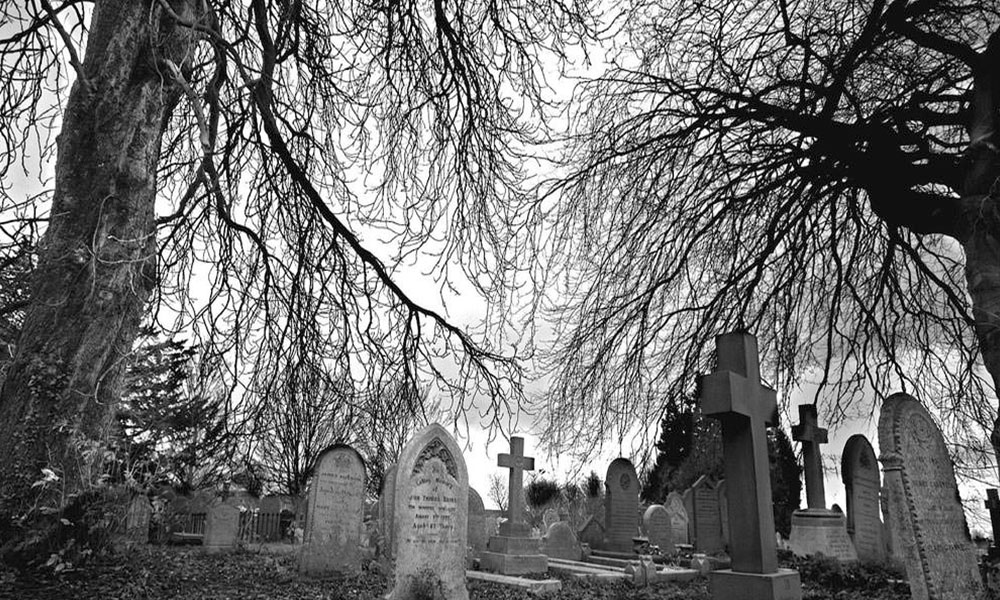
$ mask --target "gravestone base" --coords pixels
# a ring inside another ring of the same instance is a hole
[[[793,512],[791,519],[791,531],[789,541],[790,548],[795,555],[801,557],[820,554],[836,559],[841,562],[853,562],[858,560],[857,554],[846,529],[846,517],[841,513],[825,509],[806,509]]]
[[[712,571],[708,576],[709,580],[710,590],[713,600],[801,600],[802,594],[800,577],[797,571],[789,569],[778,569],[777,573],[763,574],[735,572],[731,570]]]
[[[507,575],[542,574],[548,572],[548,557],[542,554],[524,555],[500,553],[485,551],[480,558],[480,568],[485,571]]]

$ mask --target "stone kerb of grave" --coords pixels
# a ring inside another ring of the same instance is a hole
[[[634,545],[633,539],[639,534],[639,520],[638,505],[639,485],[635,469],[631,462],[624,458],[616,458],[608,467],[605,484],[607,492],[606,496],[605,525],[605,540],[603,549],[620,552],[632,552]]]
[[[440,424],[431,424],[415,435],[405,446],[398,461],[395,479],[395,542],[396,552],[394,586],[387,598],[391,600],[408,600],[430,590],[435,590],[434,596],[443,600],[468,600],[465,572],[468,542],[467,535],[469,501],[467,468],[460,449],[450,434]]]
[[[299,571],[308,575],[324,575],[330,573],[358,572],[361,568],[364,527],[364,504],[366,489],[366,473],[363,459],[356,450],[346,445],[335,445],[320,454],[310,483],[306,525],[299,563]]]
[[[760,379],[756,339],[749,334],[738,332],[717,336],[716,341],[718,370],[702,378],[700,401],[703,414],[721,421],[724,457],[725,478],[727,484],[732,569],[713,571],[708,575],[713,600],[799,600],[802,596],[800,577],[796,570],[778,569],[776,553],[766,427],[776,422],[777,397],[775,391],[763,386]]]
[[[666,508],[661,505],[655,504],[648,507],[643,515],[643,529],[651,545],[657,546],[663,555],[673,555],[676,551],[673,540],[671,518]]]
[[[971,540],[952,465],[942,434],[927,411],[918,400],[906,394],[897,393],[887,398],[882,407],[878,425],[879,440],[886,492],[888,497],[890,526],[893,531],[894,551],[905,565],[913,600],[953,600],[982,598],[983,590],[978,567],[976,549]]]
[[[885,544],[882,538],[883,525],[880,515],[880,501],[879,497],[881,486],[878,462],[872,446],[864,435],[857,434],[850,437],[845,444],[841,462],[841,474],[845,487],[847,502],[846,521],[848,533],[851,537],[859,559],[864,561],[879,562],[886,560]]]
[[[812,404],[799,405],[800,422],[793,427],[793,439],[802,443],[808,509],[794,511],[791,518],[790,547],[797,556],[820,554],[845,562],[856,561],[858,557],[853,544],[847,532],[845,514],[826,508],[824,481],[820,445],[827,443],[827,430],[819,427],[816,406]]]

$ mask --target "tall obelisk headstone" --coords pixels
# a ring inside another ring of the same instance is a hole
[[[468,600],[465,575],[467,547],[468,473],[460,448],[450,434],[440,424],[431,424],[415,435],[402,450],[395,476],[395,541],[396,555],[394,587],[388,596],[389,600],[408,600],[429,590],[436,590],[444,600]]]
[[[716,337],[718,370],[702,379],[701,405],[703,414],[721,420],[726,478],[729,498],[728,507],[732,569],[713,571],[708,575],[713,600],[800,600],[802,596],[800,577],[797,571],[778,568],[776,552],[766,428],[768,424],[774,424],[776,411],[776,392],[761,385],[755,337],[745,333],[730,333]]]
[[[604,549],[621,552],[632,552],[634,545],[633,538],[639,535],[639,520],[638,505],[639,486],[635,469],[631,462],[624,458],[617,458],[609,464],[605,481],[606,491],[605,518],[605,538]]]
[[[327,449],[319,456],[310,485],[304,541],[300,556],[299,566],[300,572],[309,575],[358,572],[361,568],[366,476],[364,461],[358,452],[350,446],[337,444]]]
[[[845,445],[841,463],[841,475],[845,486],[847,501],[847,530],[852,539],[859,559],[864,561],[879,562],[886,560],[885,545],[882,535],[883,525],[880,515],[880,500],[879,495],[881,487],[879,470],[876,455],[868,439],[863,434],[857,434],[850,437]]]
[[[977,560],[977,552],[971,540],[952,465],[942,434],[920,401],[906,394],[898,393],[887,398],[882,407],[878,425],[879,439],[885,486],[888,497],[890,526],[893,531],[894,553],[905,564],[913,600],[961,600],[982,598],[983,590]]]
[[[827,509],[825,497],[824,480],[820,445],[827,443],[827,430],[819,427],[816,406],[812,404],[799,405],[800,422],[793,427],[793,439],[802,443],[805,480],[807,495],[807,509],[794,511],[791,518],[790,547],[797,556],[820,554],[845,562],[856,561],[858,556],[847,532],[845,514]]]
[[[523,491],[523,471],[534,469],[534,459],[524,455],[524,439],[513,435],[510,440],[511,454],[502,453],[498,455],[498,465],[510,469],[508,492],[508,520],[500,525],[498,535],[490,537],[487,546],[487,551],[482,553],[479,564],[483,570],[509,575],[536,573],[545,573],[548,569],[548,558],[540,550],[541,538],[530,538],[530,528],[524,520]]]

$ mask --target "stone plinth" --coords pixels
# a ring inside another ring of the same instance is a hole
[[[779,569],[775,572],[763,574],[753,573],[742,573],[729,570],[712,571],[708,576],[711,593],[713,600],[801,600],[802,596],[800,576],[797,571],[786,569]]]
[[[545,573],[548,568],[548,557],[540,552],[540,539],[521,537],[514,537],[498,535],[490,538],[486,551],[480,555],[480,566],[482,570],[507,575],[515,575]]]
[[[794,511],[791,518],[791,529],[789,545],[793,553],[801,557],[819,554],[836,559],[842,562],[852,562],[858,559],[854,546],[847,532],[845,515],[831,510],[821,509],[807,509]]]

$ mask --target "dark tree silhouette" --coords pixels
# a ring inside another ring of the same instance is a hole
[[[955,450],[982,456],[1000,451],[1000,429],[994,428],[992,452],[981,433],[995,427],[993,406],[1000,370],[1000,198],[995,189],[1000,167],[1000,11],[996,2],[841,0],[831,3],[773,1],[761,3],[647,2],[627,15],[606,74],[578,86],[565,177],[553,182],[552,254],[572,257],[549,277],[561,283],[556,308],[561,319],[549,363],[554,375],[548,398],[552,416],[551,439],[586,453],[605,431],[586,424],[623,422],[627,416],[656,414],[648,399],[670,398],[691,390],[698,373],[707,371],[715,334],[744,328],[758,335],[766,379],[785,392],[808,376],[818,382],[832,418],[873,410],[871,402],[903,387],[935,406],[955,434]]]

